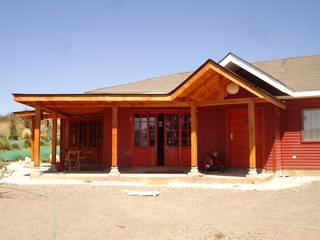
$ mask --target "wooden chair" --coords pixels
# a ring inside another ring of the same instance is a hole
[[[79,171],[80,171],[80,152],[82,151],[76,150],[69,150],[65,159],[65,167],[70,171],[74,170]]]

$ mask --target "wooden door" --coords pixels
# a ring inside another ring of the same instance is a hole
[[[165,166],[172,167],[185,167],[190,166],[191,160],[191,116],[187,113],[176,112],[174,113],[167,113],[165,119]]]
[[[133,117],[134,121],[133,122],[134,126],[133,127],[134,132],[133,135],[133,147],[132,166],[139,166],[143,167],[150,166],[157,166],[157,152],[156,131],[157,133],[156,114],[143,114],[135,113]]]
[[[231,109],[229,113],[229,119],[230,123],[229,132],[229,167],[234,168],[249,168],[249,144],[248,121],[248,108],[238,108],[236,109]],[[255,124],[256,126],[256,158],[257,160],[256,164],[259,169],[262,164],[262,160],[264,156],[264,144],[263,146],[264,138],[264,113],[262,108],[256,108],[255,118],[256,118]]]

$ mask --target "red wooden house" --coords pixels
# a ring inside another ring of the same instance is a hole
[[[275,171],[279,170],[313,172],[320,169],[320,56],[311,56],[259,62],[251,64],[230,53],[218,63],[211,60],[207,61],[194,71],[174,74],[126,84],[98,89],[81,94],[13,94],[16,101],[35,108],[32,116],[34,125],[32,151],[35,167],[39,166],[39,155],[40,121],[44,116],[53,118],[53,136],[56,136],[56,119],[61,117],[61,156],[62,162],[69,150],[90,150],[90,157],[83,159],[82,165],[94,165],[117,174],[125,169],[164,169],[168,171],[182,169],[195,173],[202,168],[204,159],[213,152],[218,152],[219,158],[227,168],[249,168],[249,174],[254,174],[259,170]],[[54,137],[53,152],[56,144]]]

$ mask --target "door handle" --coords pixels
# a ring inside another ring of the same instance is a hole
[[[230,132],[230,140],[234,140],[233,139],[234,135],[233,137],[233,132]]]

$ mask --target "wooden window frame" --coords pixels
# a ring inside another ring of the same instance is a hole
[[[69,129],[69,148],[72,149],[79,149],[102,148],[103,146],[103,120],[101,119],[96,118],[92,119],[85,118],[83,119],[78,118],[74,119],[70,119],[69,124],[70,128]],[[85,123],[87,124],[86,129],[86,145],[82,146],[81,147],[80,131],[80,127],[81,123]],[[90,127],[93,122],[97,123],[96,124],[95,133],[96,140],[96,144],[95,146],[91,145],[91,131]],[[76,124],[77,126],[76,143],[77,141],[76,145],[72,145],[72,135],[73,137],[71,125]],[[99,133],[100,129],[102,131]]]
[[[302,108],[301,111],[301,143],[320,143],[320,138],[318,139],[311,139],[309,140],[304,138],[305,134],[304,133],[304,111],[307,110],[319,110],[320,112],[320,107],[308,107],[306,108]]]

